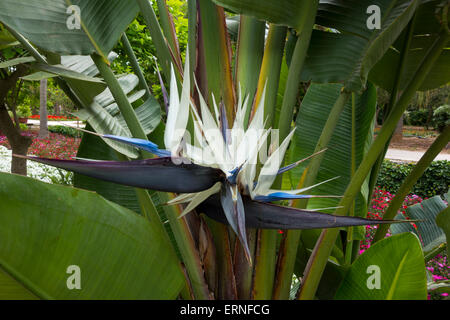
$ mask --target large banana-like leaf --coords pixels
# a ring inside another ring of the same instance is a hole
[[[385,53],[398,37],[411,19],[420,1],[416,0],[401,0],[396,2],[385,0],[377,3],[381,11],[381,22],[380,29],[368,30],[366,23],[368,16],[366,10],[372,3],[356,0],[332,0],[320,2],[317,23],[338,30],[338,33],[315,30],[312,36],[310,46],[302,75],[303,79],[322,83],[333,82],[342,82],[348,90],[358,91],[365,86],[369,72]]]
[[[351,266],[336,294],[335,299],[344,300],[418,300],[427,298],[427,280],[425,270],[424,258],[422,252],[419,239],[413,233],[405,233],[387,238],[375,244],[361,255]]]
[[[437,247],[446,242],[444,231],[437,225],[436,221],[438,214],[448,207],[447,206],[440,196],[436,196],[414,205],[407,208],[406,214],[410,219],[419,220],[423,221],[417,224],[417,230],[410,225],[406,225],[402,226],[396,225],[391,226],[391,230],[393,234],[412,231],[418,235],[422,241],[423,249],[426,254],[430,252]],[[398,214],[395,218],[402,218],[402,214]]]
[[[3,29],[3,27],[0,23],[0,50],[1,50],[21,44],[7,31],[8,30]]]
[[[174,251],[166,235],[144,218],[127,209],[108,201],[94,193],[72,188],[42,183],[29,178],[0,173],[0,269],[40,298],[55,299],[172,299],[177,296],[183,285],[183,275]],[[69,289],[67,285],[70,276],[67,272],[69,266],[79,266],[81,290]]]
[[[83,101],[87,107],[76,113],[80,118],[87,121],[94,129],[97,133],[104,134],[110,134],[122,136],[131,137],[131,134],[109,89],[107,89],[100,93],[96,90],[87,82],[79,81],[75,82],[70,79],[66,79],[72,88]],[[136,92],[135,91],[139,83],[138,77],[132,73],[119,78],[119,82],[123,90],[129,97],[130,102],[136,104],[135,112],[146,134],[149,134],[157,127],[161,120],[161,109],[159,103],[153,96],[149,96],[146,101],[141,101],[145,91],[141,90]],[[97,76],[99,72],[90,56],[64,56],[60,58],[62,63],[67,69],[92,77]],[[135,148],[107,139],[105,141],[110,147],[131,158],[136,158],[140,155]],[[113,53],[108,56],[111,61],[117,56]]]
[[[442,28],[436,15],[438,12],[438,5],[443,1],[435,0],[426,2],[419,7],[414,20],[413,33],[410,45],[404,59],[404,64],[399,82],[399,90],[403,90],[414,74],[417,67],[425,56],[428,50],[432,45]],[[389,71],[397,70],[400,63],[400,57],[406,32],[405,31],[374,67],[369,75],[369,79],[378,85],[390,92],[394,86],[394,82],[397,75]],[[450,48],[445,48],[423,82],[419,90],[424,91],[439,87],[444,84],[450,82]]]
[[[217,4],[235,12],[251,16],[277,24],[289,26],[295,28],[298,32],[302,29],[305,19],[304,14],[309,11],[304,9],[312,3],[308,0],[279,0],[275,1],[271,0],[212,0]]]
[[[216,101],[223,101],[225,105],[228,122],[232,123],[235,104],[235,94],[234,92],[231,61],[231,49],[228,37],[224,11],[222,7],[217,6],[210,0],[198,0],[199,14],[202,29],[199,33],[198,43],[199,56],[205,61],[199,64],[198,69],[204,69],[200,71],[208,82],[204,84],[207,88],[200,84],[203,96],[208,98],[211,106],[213,105],[211,95],[214,94]]]
[[[329,113],[340,92],[342,86],[338,84],[311,84],[302,102],[296,122],[297,129],[290,150],[290,163],[303,158],[313,153]],[[352,99],[349,99],[341,115],[324,157],[315,184],[335,177],[339,178],[318,186],[312,190],[312,194],[323,195],[342,195],[351,179],[352,161]],[[376,92],[374,87],[370,85],[368,89],[361,95],[355,95],[355,125],[355,165],[358,166],[372,141],[372,136],[376,103]],[[365,217],[367,205],[366,200],[368,196],[368,186],[367,181],[363,186],[356,200],[355,216]],[[308,201],[308,208],[327,208],[337,206],[340,199],[334,198],[313,198]],[[301,164],[290,172],[291,187],[295,188],[300,180],[302,173],[308,166],[308,161]]]
[[[447,242],[447,256],[450,256],[450,248],[448,244],[449,243],[450,235],[450,206],[440,212],[436,218],[436,222],[438,226],[444,230],[446,236]]]
[[[35,300],[39,298],[27,289],[20,283],[0,268],[0,300]]]
[[[67,55],[88,55],[96,52],[106,59],[109,53],[118,41],[122,33],[135,17],[139,9],[136,1],[132,0],[1,0],[0,5],[0,20],[23,35],[35,45],[47,51]]]

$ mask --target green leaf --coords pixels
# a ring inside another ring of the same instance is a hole
[[[450,256],[450,248],[448,244],[450,237],[450,206],[443,210],[437,215],[436,220],[437,225],[444,230],[446,236],[447,242],[447,256]]]
[[[440,0],[424,2],[417,10],[413,30],[413,35],[409,49],[405,57],[405,63],[401,77],[399,90],[403,90],[413,75],[417,67],[425,56],[428,50],[432,45],[441,29],[441,25],[437,16],[437,9],[441,2]],[[396,75],[388,71],[397,69],[400,62],[400,52],[402,49],[402,41],[406,35],[404,31],[403,33],[375,66],[369,75],[369,79],[378,85],[390,92],[392,90]],[[445,48],[438,59],[435,63],[420,87],[419,90],[424,91],[440,87],[450,81],[450,48]]]
[[[305,81],[310,80],[323,83],[332,82],[342,82],[348,90],[359,91],[365,86],[369,72],[385,53],[398,37],[411,19],[420,1],[416,0],[403,0],[394,2],[385,0],[381,1],[377,4],[380,8],[382,15],[380,29],[369,30],[366,25],[367,16],[366,11],[368,5],[365,1],[351,0],[333,0],[324,2],[319,5],[318,24],[338,30],[339,33],[314,30],[302,77]]]
[[[17,65],[32,62],[36,60],[32,57],[21,57],[19,58],[13,59],[0,63],[0,69],[12,67]]]
[[[335,299],[342,300],[418,300],[427,298],[427,281],[424,260],[419,239],[413,233],[406,233],[398,235],[392,236],[376,243],[355,260],[343,281],[336,294]],[[377,268],[379,272],[379,287],[376,282]]]
[[[96,52],[107,59],[108,54],[119,40],[120,36],[135,17],[138,11],[138,6],[135,0],[5,0],[0,2],[0,21],[14,29],[35,45],[47,51],[65,55],[88,55]],[[73,5],[78,6],[80,10],[79,14],[69,9]],[[73,22],[80,21],[79,27]],[[71,30],[67,24],[75,26]]]
[[[217,4],[235,12],[251,16],[277,24],[289,26],[295,28],[298,32],[302,29],[305,19],[304,15],[306,10],[305,9],[309,1],[301,0],[279,0],[275,1],[269,0],[212,0]]]
[[[37,296],[49,299],[172,299],[176,297],[184,284],[183,275],[174,251],[167,238],[161,230],[144,218],[127,209],[106,200],[95,193],[67,187],[47,184],[25,177],[0,173],[0,265],[5,271]],[[81,290],[67,288],[67,268],[73,265],[79,266],[81,271]],[[23,199],[23,194],[27,194],[27,198]]]
[[[34,300],[38,298],[28,290],[21,284],[5,272],[4,272],[0,266],[0,300]]]
[[[391,230],[394,235],[402,232],[406,232],[411,230],[418,235],[422,242],[423,248],[425,255],[432,251],[443,243],[445,243],[445,238],[443,230],[437,225],[437,217],[440,212],[447,208],[447,206],[440,196],[436,196],[406,208],[406,216],[414,220],[422,220],[416,224],[417,226],[417,230],[409,224],[405,224],[404,226],[392,225]],[[396,218],[400,218],[402,215],[398,214]]]
[[[36,72],[29,75],[20,78],[26,81],[37,81],[53,78],[58,76],[53,73],[43,72]]]
[[[318,140],[333,105],[340,93],[342,86],[338,84],[317,84],[313,83],[309,88],[302,102],[296,122],[296,131],[292,140],[289,163],[305,158],[313,154]],[[336,177],[340,178],[316,187],[311,190],[310,194],[323,195],[342,195],[351,179],[352,131],[352,102],[350,98],[340,117],[322,161],[318,175],[314,183],[318,183]],[[361,161],[372,141],[373,124],[376,102],[376,94],[374,86],[370,86],[361,96],[356,96],[356,120],[355,163],[357,168]],[[356,202],[355,216],[366,217],[368,185],[368,180],[361,190]],[[340,200],[339,198],[313,198],[308,201],[308,208],[312,209],[333,207],[337,206]],[[293,188],[297,187],[303,172],[310,163],[306,162],[301,164],[290,172],[290,177]],[[325,210],[323,212],[334,212]]]

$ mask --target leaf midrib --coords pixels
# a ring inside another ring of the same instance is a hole
[[[404,266],[404,264],[409,253],[409,251],[408,249],[400,262],[393,280],[388,293],[386,297],[386,300],[393,300],[393,298],[397,285],[400,275]]]

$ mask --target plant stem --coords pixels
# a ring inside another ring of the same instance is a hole
[[[434,159],[447,144],[450,139],[450,126],[447,126],[444,130],[435,140],[408,175],[396,193],[383,217],[384,220],[394,219],[406,196]],[[379,226],[376,232],[372,244],[384,238],[391,224],[385,224]]]
[[[301,80],[301,74],[306,57],[314,24],[319,1],[317,0],[310,1],[309,11],[305,16],[307,19],[303,25],[302,31],[300,30],[293,54],[287,80],[286,87],[284,94],[283,99],[278,127],[280,131],[279,135],[281,140],[289,134],[293,116],[294,107],[297,101],[298,91]]]
[[[391,93],[390,97],[383,120],[385,120],[390,113],[394,106],[397,101],[402,75],[406,64],[406,58],[411,42],[413,35],[414,25],[416,17],[416,13],[409,23],[407,29],[407,34],[405,39],[403,43],[402,50],[400,53],[400,62],[397,68],[395,75],[394,84]],[[387,152],[389,146],[390,138],[385,146],[384,150],[379,156],[372,170],[369,182],[369,196],[367,200],[370,203],[381,166]]]
[[[255,112],[265,86],[266,86],[266,96],[264,104],[265,111],[264,113],[268,120],[266,126],[271,128],[273,120],[273,114],[276,102],[277,93],[286,34],[288,28],[274,25],[271,25],[269,31],[263,58],[255,101],[255,108],[253,112]],[[257,241],[257,254],[255,258],[254,277],[254,284],[252,290],[252,297],[255,299],[270,299],[272,295],[273,283],[275,273],[276,257],[276,244],[277,230],[258,230],[254,233],[260,241]],[[250,279],[252,270],[250,268],[246,277]]]
[[[159,12],[159,18],[163,33],[168,43],[172,58],[177,65],[179,69],[182,69],[181,55],[178,41],[172,15],[170,13],[167,6],[166,0],[157,0],[157,4]]]
[[[257,88],[253,112],[256,112],[258,106],[265,86],[266,86],[266,92],[264,106],[265,109],[264,116],[267,121],[266,128],[274,127],[274,117],[276,105],[282,61],[286,39],[287,27],[271,24],[270,24],[263,57]]]
[[[351,153],[351,173],[350,177],[353,178],[356,168],[356,153],[355,155],[356,149],[356,111],[355,98],[355,94],[353,91],[352,96],[352,130]],[[345,263],[348,267],[352,262],[353,244],[353,227],[347,227],[347,241],[345,249]],[[354,216],[355,205],[355,201],[353,201],[350,211],[350,216]]]
[[[166,80],[170,80],[172,57],[168,45],[165,39],[159,23],[157,19],[156,15],[151,4],[148,0],[137,0],[142,14],[145,20],[149,30],[152,40],[157,52],[157,56]],[[176,73],[179,79],[181,79],[180,77],[182,70],[178,68],[175,68],[180,72]],[[175,63],[174,62],[175,67],[180,67]]]
[[[225,105],[226,112],[228,123],[231,125],[234,119],[235,97],[231,67],[231,48],[227,31],[226,26],[224,9],[214,3],[210,0],[197,0],[199,7],[199,13],[201,25],[202,44],[199,45],[203,48],[204,61],[209,95],[204,97],[211,103],[209,105],[212,111],[212,99],[211,94],[213,94],[217,102],[222,101]]]
[[[438,58],[445,47],[450,37],[446,33],[441,33],[429,50],[421,62],[416,72],[409,82],[405,89],[369,150],[365,156],[348,187],[339,205],[343,207],[336,210],[335,214],[340,215],[345,215],[358,192],[365,179],[395,128],[398,122],[409,103]],[[298,297],[300,299],[314,299],[315,294],[325,267],[334,244],[339,233],[339,228],[323,230],[322,231],[307,265]]]
[[[188,13],[187,11],[188,19],[188,43],[189,57],[190,61],[189,61],[191,73],[190,75],[191,77],[191,86],[193,86],[194,82],[193,76],[196,69],[197,53],[197,46],[196,42],[197,34],[197,0],[188,0]]]
[[[152,94],[146,80],[133,49],[126,35],[126,33],[123,33],[121,39],[121,40],[130,62],[133,70],[136,75],[138,76],[139,80],[139,86],[141,90],[145,90],[146,94],[145,92],[144,99],[149,99]]]
[[[235,68],[235,83],[240,86],[243,97],[250,97],[250,104],[251,104],[257,88],[259,75],[260,73],[264,50],[265,30],[265,22],[252,17],[251,16],[241,15],[240,19]],[[251,108],[247,108],[244,120],[244,127],[247,127],[249,120]]]

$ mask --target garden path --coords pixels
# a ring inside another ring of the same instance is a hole
[[[424,153],[424,151],[413,151],[390,148],[389,148],[386,155],[386,158],[391,160],[408,161],[416,162],[420,160],[420,159]],[[450,154],[442,153],[441,153],[434,159],[435,161],[440,160],[446,160],[450,161]]]

